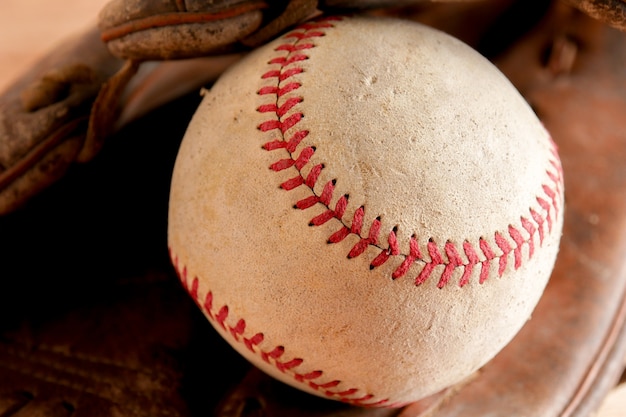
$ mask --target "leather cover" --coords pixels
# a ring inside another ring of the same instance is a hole
[[[589,416],[622,373],[626,341],[624,333],[626,280],[626,164],[626,35],[560,5],[544,14],[544,19],[511,44],[498,45],[492,31],[485,34],[494,42],[480,45],[518,86],[536,110],[560,148],[566,181],[566,210],[563,241],[554,273],[532,319],[510,345],[463,386],[455,387],[401,410],[351,408],[296,392],[255,371],[221,341],[181,287],[168,260],[165,237],[169,180],[178,142],[199,99],[195,93],[166,106],[125,127],[89,166],[71,166],[65,180],[42,192],[26,209],[0,218],[2,264],[0,272],[0,416],[185,416],[214,414],[224,416],[467,416]]]

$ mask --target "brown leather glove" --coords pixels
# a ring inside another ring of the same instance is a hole
[[[169,105],[119,132],[97,162],[73,171],[62,185],[0,223],[4,239],[3,307],[15,303],[20,308],[6,309],[0,329],[0,412],[4,415],[197,415],[210,413],[221,399],[216,415],[228,416],[368,416],[487,416],[583,416],[591,414],[621,372],[625,348],[623,332],[626,283],[623,271],[624,247],[621,225],[626,199],[622,160],[626,153],[623,120],[626,98],[624,34],[559,3],[534,5],[523,2],[422,5],[394,12],[436,25],[467,41],[496,62],[530,101],[558,143],[565,170],[567,212],[561,252],[553,277],[531,321],[508,347],[464,386],[455,387],[401,410],[371,410],[347,407],[298,393],[253,370],[244,378],[248,365],[225,347],[179,288],[164,251],[167,181],[177,144],[197,97],[184,98],[192,103],[180,110],[181,101]],[[163,144],[151,140],[177,120],[178,130],[161,136]],[[152,164],[147,162],[145,149],[150,149]],[[59,245],[59,236],[69,236]]]

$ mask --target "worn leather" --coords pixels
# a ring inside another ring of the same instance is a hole
[[[19,207],[32,196],[62,177],[65,169],[74,159],[88,160],[97,154],[105,139],[116,127],[118,97],[137,68],[137,61],[191,57],[243,50],[263,44],[286,28],[322,10],[327,11],[369,9],[381,10],[406,16],[400,6],[409,5],[427,12],[437,10],[443,3],[420,0],[376,0],[360,1],[338,0],[298,0],[270,2],[251,0],[223,0],[215,2],[169,0],[161,2],[138,0],[114,0],[102,10],[100,17],[101,41],[96,33],[80,34],[54,51],[0,97],[0,111],[5,125],[0,147],[4,148],[0,178],[0,213],[6,213]],[[475,39],[481,34],[484,23],[500,13],[512,0],[498,2],[450,0],[443,2],[461,13],[446,13],[445,27],[452,26]],[[595,18],[622,29],[626,20],[623,1],[618,0],[566,0]],[[128,70],[111,78],[121,64],[110,52],[124,59],[133,59]],[[85,136],[87,116],[95,99],[96,104],[89,123],[92,127]],[[188,85],[197,89],[199,81],[178,85],[175,90],[185,92]],[[107,80],[111,81],[96,100],[97,91]],[[175,95],[168,93],[154,103],[162,103]],[[472,24],[459,25],[459,19],[467,18]],[[58,129],[61,119],[71,122]],[[64,97],[71,84],[72,94]],[[486,2],[490,7],[474,7]],[[77,145],[86,137],[86,145]],[[179,75],[188,81],[190,75]],[[102,46],[103,40],[108,46],[108,50]],[[481,9],[480,14],[469,12]]]
[[[622,30],[626,30],[626,3],[622,0],[566,0],[566,2],[584,12],[588,15],[606,23],[611,26]]]
[[[623,262],[626,252],[623,229],[626,200],[626,173],[623,162],[626,157],[626,139],[623,114],[626,110],[625,35],[569,8],[557,5],[523,37],[494,59],[533,105],[559,146],[564,166],[566,190],[566,214],[561,249],[552,278],[532,318],[515,339],[468,383],[408,407],[399,414],[403,417],[434,416],[589,416],[622,373],[626,346],[624,333],[626,278]],[[233,412],[242,401],[259,405],[261,415],[290,415],[290,402],[271,383],[259,382],[256,389],[245,383],[225,399],[219,416],[247,416],[245,412]],[[321,412],[313,402],[302,407],[313,410],[303,415],[360,415],[363,410],[354,410],[353,414],[341,409]],[[574,45],[563,46],[564,39]]]
[[[559,145],[565,172],[567,213],[561,254],[550,285],[535,315],[536,319],[500,363],[522,359],[519,377],[526,377],[542,370],[543,378],[537,378],[532,397],[532,406],[518,397],[508,403],[511,410],[527,410],[536,415],[551,413],[566,416],[584,416],[590,414],[621,373],[626,349],[624,323],[626,319],[626,272],[622,264],[626,249],[622,231],[624,207],[626,199],[626,172],[624,162],[626,155],[626,119],[626,35],[564,5],[557,4],[528,36],[523,38],[496,61],[527,98]],[[521,69],[520,60],[536,64]],[[521,346],[532,343],[532,350]]]
[[[8,416],[61,415],[157,415],[165,411],[174,416],[210,415],[220,401],[217,416],[395,416],[576,416],[589,416],[622,372],[625,347],[624,326],[625,260],[626,155],[625,118],[626,110],[625,35],[568,9],[556,9],[516,24],[520,10],[527,10],[522,1],[481,29],[485,35],[471,38],[471,43],[489,55],[522,90],[558,143],[565,171],[566,213],[562,248],[553,277],[531,321],[505,350],[463,386],[454,387],[400,411],[351,408],[298,393],[253,370],[244,378],[249,365],[225,347],[177,283],[165,252],[165,229],[167,190],[177,143],[199,98],[194,94],[157,111],[114,135],[100,158],[87,166],[71,166],[65,181],[36,196],[29,207],[0,219],[3,258],[0,287],[0,414]],[[429,17],[464,37],[467,32],[446,18]]]
[[[85,136],[93,102],[102,86],[122,66],[123,61],[111,56],[99,39],[99,32],[94,28],[84,33],[79,33],[68,39],[35,64],[32,69],[19,78],[12,86],[0,95],[0,214],[5,214],[18,208],[30,198],[63,176],[68,166],[85,152]]]
[[[232,45],[257,30],[263,21],[263,10],[269,8],[267,2],[256,0],[222,0],[213,2],[199,1],[171,1],[157,2],[142,0],[113,0],[104,7],[99,16],[99,26],[102,32],[102,38],[112,53],[120,58],[140,60],[184,58],[201,56],[229,50]]]
[[[195,94],[164,106],[112,137],[97,159],[89,164],[71,166],[64,179],[36,196],[23,209],[0,218],[0,250],[2,254],[0,289],[0,415],[7,417],[61,416],[88,417],[123,416],[196,416],[213,407],[223,394],[246,369],[227,345],[222,343],[181,287],[171,268],[165,247],[165,230],[168,184],[178,142],[198,101]],[[223,358],[216,364],[213,358],[215,354]]]

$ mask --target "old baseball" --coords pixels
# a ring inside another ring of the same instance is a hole
[[[249,361],[280,380],[311,393],[357,405],[400,407],[465,379],[496,355],[528,320],[545,287],[558,252],[563,212],[562,170],[554,143],[523,98],[492,64],[462,42],[415,22],[371,17],[326,18],[307,23],[254,52],[224,74],[204,98],[183,139],[172,179],[168,234],[172,260],[186,288],[218,332]]]

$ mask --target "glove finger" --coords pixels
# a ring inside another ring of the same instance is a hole
[[[231,50],[231,46],[260,27],[263,17],[262,10],[268,7],[266,1],[252,0],[223,0],[211,2],[197,0],[152,2],[145,0],[113,0],[100,11],[99,22],[103,41],[107,43],[112,54],[124,59],[144,60],[157,59],[175,59],[202,56],[220,53]]]
[[[91,106],[103,83],[119,69],[123,62],[111,56],[99,39],[97,30],[93,29],[86,33],[82,33],[65,42],[35,65],[31,71],[25,74],[0,96],[0,214],[5,214],[17,208],[34,195],[61,177],[83,147]]]

